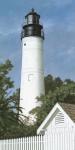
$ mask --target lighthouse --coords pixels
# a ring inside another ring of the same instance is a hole
[[[36,13],[36,12],[33,8],[25,17],[25,21],[23,26],[22,29],[21,37],[22,45],[22,62],[21,75],[21,79],[20,96],[20,107],[24,108],[22,109],[23,115],[29,116],[29,112],[34,108],[39,105],[37,102],[37,97],[41,97],[40,96],[45,94],[44,79],[44,70],[43,53],[43,48],[44,36],[43,27],[40,23],[39,21],[40,19],[40,15]]]

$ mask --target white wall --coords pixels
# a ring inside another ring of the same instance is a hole
[[[44,68],[43,63],[44,65],[43,60],[43,39],[39,37],[35,37],[31,36],[32,37],[26,37],[22,39],[22,62],[21,79],[21,84],[20,101],[20,106],[25,109],[23,109],[23,114],[28,115],[28,112],[33,109],[33,108],[37,106],[37,105],[36,101],[37,103],[36,97],[41,95],[44,94],[45,94],[44,83]]]
[[[50,132],[59,132],[70,131],[70,132],[74,130],[75,130],[74,128],[75,128],[74,124],[72,122],[68,116],[67,115],[63,115],[65,114],[63,113],[59,111],[58,110],[58,114],[57,112],[53,115],[49,124],[47,128],[46,129],[46,134]]]
[[[64,132],[66,131],[62,132],[64,131],[58,133],[56,132],[50,132],[50,134],[46,134],[44,137],[44,149],[42,150],[75,150],[75,132],[70,131],[68,132],[69,131]]]

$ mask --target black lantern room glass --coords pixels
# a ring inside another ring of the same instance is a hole
[[[32,36],[36,36],[40,37],[44,39],[43,26],[39,24],[40,15],[37,14],[34,10],[33,8],[30,13],[28,13],[25,17],[25,24],[23,26],[21,35],[21,39],[25,37]]]

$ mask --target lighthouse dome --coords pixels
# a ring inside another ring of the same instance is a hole
[[[25,17],[25,22],[23,26],[21,35],[21,39],[25,37],[32,36],[36,36],[40,37],[44,39],[44,37],[43,26],[39,23],[40,15],[36,13],[36,12],[32,7],[32,9]]]

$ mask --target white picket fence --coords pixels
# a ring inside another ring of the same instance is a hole
[[[0,150],[43,150],[43,136],[36,136],[32,137],[28,137],[16,139],[2,140],[0,140]]]
[[[70,133],[66,132],[68,133],[50,133],[44,136],[39,136],[29,137],[14,139],[4,140],[0,140],[0,150],[75,150],[75,137],[74,133]]]
[[[51,133],[47,135],[46,134],[43,138],[44,148],[44,150],[75,150],[75,134],[72,132],[63,132],[65,133],[61,132],[59,133]]]

